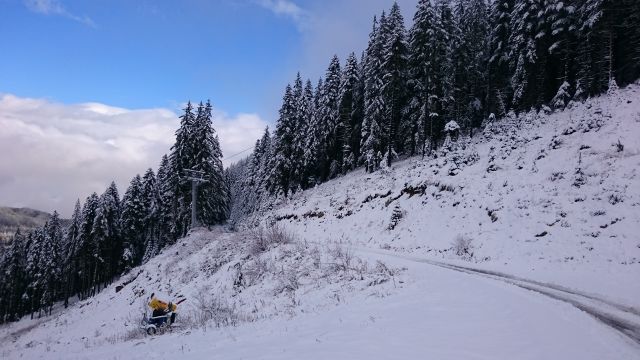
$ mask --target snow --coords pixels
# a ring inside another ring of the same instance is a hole
[[[640,88],[633,84],[614,95],[591,99],[584,103],[572,103],[565,111],[549,114],[528,113],[489,123],[483,134],[477,135],[467,144],[436,159],[411,158],[393,165],[393,169],[368,174],[360,170],[295,195],[267,215],[269,221],[275,220],[305,238],[323,242],[338,242],[418,254],[453,261],[460,261],[452,252],[452,242],[458,234],[472,238],[474,261],[478,266],[554,283],[607,297],[637,307],[640,296],[640,210],[640,181],[638,175],[640,153]],[[407,214],[393,230],[388,229],[396,205]],[[423,187],[425,194],[404,192]],[[616,145],[619,139],[624,148],[621,152]],[[324,213],[322,217],[307,216],[313,213]],[[247,222],[260,221],[259,216]]]
[[[553,358],[580,359],[640,359],[640,353],[621,336],[582,312],[568,305],[501,283],[405,260],[381,257],[386,262],[395,267],[407,266],[408,280],[395,289],[375,295],[358,293],[337,305],[321,311],[304,312],[294,317],[283,316],[230,327],[180,332],[112,344],[98,342],[94,345],[92,324],[101,321],[95,317],[71,320],[75,326],[66,326],[62,335],[53,334],[50,329],[42,329],[40,341],[49,337],[50,344],[8,352],[3,348],[3,356],[54,359],[163,359],[170,358],[193,359],[209,358],[240,359],[299,359],[302,354],[309,359],[407,359],[426,358],[449,359],[530,359]],[[86,344],[56,344],[56,337],[67,340],[82,334],[87,337]],[[108,327],[119,328],[118,322],[112,322]],[[30,334],[29,340],[39,339],[35,334]],[[52,326],[51,321],[37,327]]]
[[[564,112],[545,114],[530,113],[491,122],[483,132],[466,141],[462,136],[447,153],[434,159],[409,158],[372,174],[359,170],[282,201],[271,212],[248,219],[246,223],[274,224],[295,235],[293,243],[272,244],[259,253],[251,244],[253,235],[247,232],[231,233],[222,228],[196,231],[121,278],[93,298],[73,303],[67,311],[57,305],[52,316],[0,325],[0,357],[35,359],[190,359],[213,358],[236,359],[388,359],[640,359],[640,345],[602,321],[566,301],[492,277],[440,267],[434,261],[498,271],[586,293],[631,308],[620,316],[639,326],[640,271],[640,184],[637,173],[640,161],[640,87],[630,86],[606,97],[570,104]],[[182,327],[161,336],[145,336],[137,325],[150,292],[166,300],[188,297],[178,310]],[[470,239],[468,252],[456,252],[453,242],[457,238]],[[203,303],[215,313],[201,325]]]

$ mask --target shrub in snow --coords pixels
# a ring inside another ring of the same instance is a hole
[[[551,101],[551,106],[555,109],[561,110],[565,108],[568,103],[571,99],[569,91],[570,86],[568,82],[564,81],[560,86],[555,96]]]
[[[472,245],[472,238],[468,237],[458,234],[454,239],[452,245],[454,253],[458,256],[465,258],[473,258]]]
[[[257,255],[268,250],[272,247],[278,245],[292,243],[295,236],[277,224],[275,224],[266,229],[263,227],[258,227],[250,232],[250,242],[249,251],[251,255]]]
[[[580,152],[578,164],[574,174],[574,179],[573,186],[577,187],[578,188],[586,184],[586,177],[584,173],[581,168],[581,164],[582,162],[581,158],[581,154]]]
[[[624,150],[624,146],[620,141],[618,138],[618,142],[612,145],[616,148],[616,152],[622,152]]]
[[[191,315],[190,319],[193,325],[205,327],[212,322],[216,327],[229,326],[235,326],[241,321],[250,321],[249,317],[245,315],[241,315],[236,309],[234,304],[229,304],[221,299],[211,294],[211,289],[208,287],[203,287],[193,296],[193,301],[195,309]],[[185,319],[180,321],[184,323]]]
[[[250,286],[257,283],[263,276],[269,272],[272,267],[272,265],[267,259],[263,259],[259,257],[244,265],[243,267],[243,271],[246,284]]]
[[[396,205],[392,213],[390,223],[388,226],[388,230],[393,230],[401,220],[404,216],[404,210],[403,212],[399,205]]]

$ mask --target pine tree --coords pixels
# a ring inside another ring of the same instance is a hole
[[[144,232],[146,215],[147,215],[143,197],[142,178],[137,174],[132,180],[124,195],[122,202],[121,223],[121,228],[123,240],[123,254],[120,260],[120,267],[123,271],[127,271],[141,263],[144,255]]]
[[[339,96],[341,77],[340,63],[338,57],[334,55],[326,71],[319,112],[320,120],[320,137],[319,141],[323,146],[316,150],[318,155],[319,165],[319,176],[322,181],[332,178],[341,173],[342,163],[343,127],[340,121],[339,114]]]
[[[99,198],[96,193],[92,193],[86,200],[82,212],[82,221],[80,226],[79,239],[79,243],[78,256],[80,263],[78,274],[80,278],[80,291],[81,297],[85,298],[92,295],[92,291],[95,284],[94,270],[96,266],[97,259],[95,255],[98,251],[94,237],[93,230],[99,206]]]
[[[506,104],[510,102],[512,90],[510,86],[509,75],[509,62],[510,52],[509,41],[511,34],[511,15],[515,4],[515,0],[496,0],[491,4],[490,13],[490,18],[491,28],[489,34],[489,58],[488,103],[489,111],[494,113],[499,116],[506,116]]]
[[[463,128],[470,131],[475,127],[479,127],[482,121],[486,95],[486,71],[488,59],[488,48],[489,25],[487,21],[488,11],[484,0],[457,0],[456,9],[456,44],[453,55],[454,59],[455,89],[455,111],[456,117],[462,124]]]
[[[63,237],[60,221],[58,213],[54,211],[53,215],[45,225],[44,224],[40,258],[40,265],[42,273],[41,283],[42,291],[42,296],[40,300],[40,309],[44,308],[50,315],[53,303],[57,298],[60,292],[62,276],[62,267],[61,244]]]
[[[27,287],[22,300],[26,302],[32,319],[34,318],[34,313],[39,307],[42,291],[43,276],[41,259],[40,257],[42,253],[42,246],[44,234],[41,228],[39,228],[30,233],[27,239],[26,264],[25,269],[27,276]]]
[[[180,118],[180,126],[176,133],[176,141],[171,149],[171,153],[169,157],[171,168],[170,174],[171,178],[170,182],[175,186],[174,194],[175,198],[175,209],[174,216],[175,222],[174,233],[178,236],[185,235],[189,227],[190,222],[191,188],[190,183],[185,179],[184,170],[194,168],[194,161],[196,149],[194,147],[195,119],[196,119],[191,102],[189,102],[184,110],[184,114]],[[201,106],[200,111],[203,111]]]
[[[434,33],[433,46],[431,52],[432,56],[431,65],[432,69],[431,74],[431,81],[434,94],[430,96],[429,123],[429,127],[428,131],[430,140],[430,150],[435,149],[435,145],[442,137],[442,130],[451,110],[454,106],[453,95],[453,75],[454,71],[453,60],[453,51],[452,44],[454,43],[455,27],[452,11],[447,0],[436,0],[434,7],[436,12],[436,19],[434,29]]]
[[[22,300],[22,296],[25,292],[26,288],[26,264],[25,260],[26,254],[25,244],[26,240],[24,235],[18,229],[12,239],[11,244],[3,258],[3,272],[0,276],[0,290],[2,290],[3,305],[1,322],[12,321],[17,321],[24,313],[24,304]]]
[[[404,20],[398,5],[395,1],[385,22],[381,23],[380,36],[383,42],[382,49],[382,62],[381,66],[382,76],[381,92],[384,106],[384,134],[382,146],[385,150],[388,167],[391,163],[393,153],[397,151],[404,152],[405,140],[402,135],[411,137],[411,126],[403,117],[403,111],[405,107],[407,97],[406,88],[406,72],[408,53],[408,46],[406,38],[406,30],[404,26]]]
[[[298,105],[300,121],[298,133],[296,135],[296,142],[297,146],[296,151],[296,156],[298,157],[297,168],[296,172],[299,177],[299,181],[302,188],[305,189],[309,187],[309,179],[312,175],[313,170],[307,161],[309,157],[310,145],[309,135],[313,133],[314,115],[314,90],[310,80],[307,80],[304,88],[302,92],[302,97]]]
[[[321,103],[324,84],[322,78],[320,78],[313,93],[313,99],[310,111],[309,125],[306,134],[306,149],[304,155],[304,166],[307,176],[306,183],[310,186],[312,186],[319,182],[319,154],[323,148],[321,132],[322,127],[321,118]]]
[[[360,127],[361,119],[360,98],[360,71],[357,60],[354,53],[351,53],[347,59],[342,75],[339,91],[339,127],[342,131],[342,167],[343,173],[354,169],[356,165],[357,154],[357,150],[359,142],[359,135],[357,131]]]
[[[79,259],[77,256],[79,252],[80,244],[80,237],[79,237],[82,220],[81,204],[78,198],[76,203],[69,227],[67,229],[64,242],[66,250],[63,253],[64,272],[66,279],[66,283],[64,289],[64,303],[65,309],[68,305],[69,297],[76,292],[78,284],[78,278],[77,274],[79,265]]]
[[[141,196],[146,217],[144,221],[144,253],[142,261],[145,262],[147,261],[158,253],[160,249],[158,243],[158,211],[159,195],[157,181],[155,174],[150,167],[145,173],[142,179],[142,192]]]
[[[173,182],[176,178],[172,173],[172,168],[168,156],[164,155],[159,166],[156,179],[157,181],[157,189],[158,193],[157,198],[157,244],[159,250],[168,245],[172,244],[177,238],[175,219],[176,209],[177,205],[175,192],[178,186]]]
[[[362,161],[365,165],[367,171],[374,171],[379,165],[380,160],[378,154],[382,151],[383,141],[383,137],[381,123],[385,115],[385,106],[382,94],[383,81],[382,77],[383,51],[383,47],[385,43],[383,28],[386,28],[386,16],[383,11],[379,24],[374,17],[372,33],[371,31],[370,35],[369,43],[365,53],[364,68],[364,115],[361,136],[361,151]]]
[[[287,85],[283,99],[283,103],[279,113],[279,117],[276,124],[276,129],[274,134],[273,155],[273,167],[271,177],[271,192],[276,193],[280,192],[286,197],[289,193],[291,182],[293,168],[292,157],[294,150],[294,136],[293,132],[295,127],[295,103],[291,86]]]
[[[308,121],[307,117],[308,109],[310,105],[309,99],[306,99],[302,79],[298,72],[293,87],[293,93],[294,111],[292,125],[292,149],[290,186],[293,191],[303,186],[304,168],[304,163],[303,159],[305,143],[304,133],[306,130]]]
[[[120,217],[120,203],[119,194],[115,182],[112,182],[102,195],[100,196],[91,234],[94,242],[92,247],[94,260],[93,277],[94,291],[99,291],[100,284],[105,283],[118,273],[118,265],[122,252],[122,242],[119,225]]]
[[[269,188],[271,188],[270,178],[271,170],[273,167],[273,147],[271,135],[269,128],[267,126],[260,141],[260,159],[259,168],[256,174],[257,183],[256,184],[256,188],[258,192],[258,197],[260,198],[265,195]]]
[[[204,177],[207,181],[198,187],[198,203],[196,204],[199,224],[210,225],[221,223],[226,219],[229,208],[228,198],[229,198],[227,185],[225,184],[224,173],[222,162],[222,152],[219,144],[219,140],[212,125],[212,104],[208,101],[196,119],[195,123],[192,144],[195,149],[191,166],[193,167],[188,168],[204,172]]]
[[[405,115],[409,122],[409,126],[406,130],[405,137],[408,141],[408,151],[412,155],[418,151],[423,155],[429,150],[426,145],[428,137],[429,117],[435,96],[434,82],[432,80],[433,74],[435,70],[434,61],[436,57],[434,53],[435,27],[435,13],[430,0],[420,0],[414,18],[414,23],[409,34],[409,55],[407,67],[407,85],[411,94],[405,111]]]

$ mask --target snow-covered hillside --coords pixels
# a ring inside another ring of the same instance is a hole
[[[304,238],[320,242],[339,242],[412,253],[448,260],[467,259],[483,267],[498,269],[597,293],[637,306],[640,295],[640,124],[640,86],[634,85],[613,94],[574,104],[564,111],[552,114],[529,113],[488,124],[481,135],[476,135],[466,145],[463,141],[453,145],[453,150],[434,159],[413,158],[394,164],[393,169],[367,174],[360,170],[296,195],[267,215],[266,222],[284,225]],[[471,243],[467,252],[463,247],[457,256],[453,244],[458,236]],[[255,216],[248,223],[264,220]]]
[[[631,86],[612,95],[573,105],[564,112],[548,115],[530,113],[489,124],[481,135],[453,144],[450,150],[434,159],[411,158],[394,164],[393,168],[369,174],[358,171],[298,194],[276,206],[272,211],[246,219],[244,231],[232,233],[222,228],[197,230],[142,266],[136,268],[94,297],[71,305],[69,309],[56,308],[54,315],[0,326],[0,358],[57,359],[204,359],[330,359],[640,359],[640,211],[640,86]],[[180,328],[160,336],[147,336],[137,327],[150,292],[166,300],[188,297],[179,310]],[[271,244],[263,240],[276,238],[249,228],[258,222],[277,229],[282,241]]]
[[[21,321],[0,326],[1,357],[53,358],[84,357],[85,351],[127,341],[137,342],[147,337],[139,326],[152,291],[162,300],[173,301],[186,296],[187,301],[180,305],[178,313],[181,334],[254,322],[262,323],[274,317],[289,318],[301,313],[318,312],[341,303],[355,294],[366,297],[380,298],[402,286],[402,269],[390,267],[381,262],[366,262],[340,246],[324,246],[302,242],[289,234],[272,230],[240,233],[230,233],[221,228],[210,230],[202,229],[196,230],[142,266],[136,268],[94,297],[71,305],[68,309],[57,308],[54,315],[32,320],[26,318]]]

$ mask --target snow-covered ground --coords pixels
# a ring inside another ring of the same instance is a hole
[[[309,239],[320,242],[338,242],[415,254],[456,262],[470,261],[479,267],[497,270],[594,293],[640,308],[640,153],[640,86],[634,85],[621,90],[617,94],[596,98],[550,115],[530,113],[489,124],[481,135],[474,136],[464,149],[459,148],[435,159],[413,158],[394,164],[392,170],[367,174],[360,170],[296,195],[267,215],[267,222],[276,222]],[[458,256],[452,245],[458,236],[471,240],[469,252]],[[390,230],[394,211],[402,216]],[[265,221],[262,217],[249,222]]]
[[[640,359],[640,347],[600,322],[568,304],[497,281],[440,268],[407,259],[363,253],[363,258],[371,263],[380,260],[392,268],[403,268],[403,273],[381,287],[354,288],[341,292],[339,300],[322,289],[314,295],[303,290],[297,299],[303,304],[312,299],[331,305],[322,307],[300,305],[295,312],[231,326],[186,329],[159,336],[139,336],[126,340],[114,339],[112,335],[125,332],[132,325],[122,315],[136,310],[136,300],[130,306],[126,300],[132,296],[118,297],[108,290],[81,306],[77,304],[68,312],[37,322],[24,321],[2,328],[2,357],[36,359],[261,359],[399,359],[611,359]],[[13,340],[10,333],[26,329]]]
[[[294,234],[295,241],[259,249],[252,245],[256,234],[228,232],[221,228],[196,231],[144,265],[127,274],[93,298],[74,303],[67,311],[57,307],[54,315],[0,326],[0,358],[51,359],[198,359],[207,358],[236,359],[640,359],[640,178],[640,87],[632,86],[609,98],[601,97],[552,115],[527,114],[491,124],[462,149],[461,142],[436,159],[411,158],[394,164],[394,169],[367,174],[360,170],[294,196],[268,213],[248,219],[247,223],[273,224]],[[138,327],[144,305],[151,291],[167,300],[188,297],[179,309],[181,328],[159,336],[146,336]],[[487,269],[513,276],[488,273]]]

